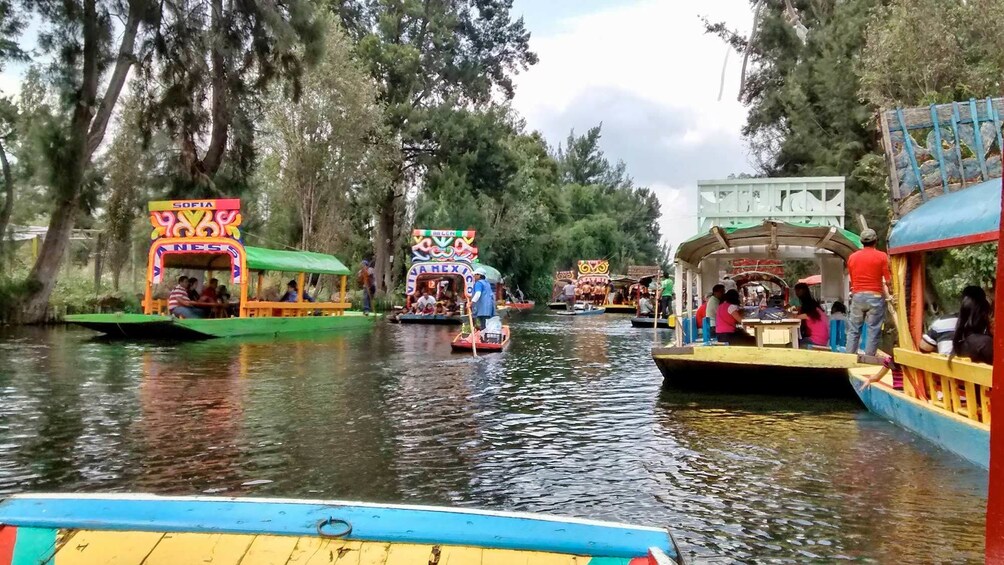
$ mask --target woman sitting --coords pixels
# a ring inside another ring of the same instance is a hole
[[[953,352],[949,359],[953,356],[969,357],[972,361],[980,363],[993,364],[993,342],[991,324],[992,308],[983,289],[977,286],[968,286],[963,290],[957,325],[952,340]]]
[[[809,344],[828,348],[829,343],[829,321],[825,311],[812,294],[807,283],[798,283],[795,287],[795,293],[799,301],[796,317],[802,320],[802,338],[808,347]]]
[[[716,337],[719,343],[723,343],[731,345],[751,345],[756,342],[745,332],[738,330],[737,325],[743,318],[740,306],[740,297],[737,290],[733,289],[726,292],[716,314]]]

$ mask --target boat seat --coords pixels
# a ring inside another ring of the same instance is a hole
[[[829,341],[830,350],[834,352],[846,352],[846,342],[847,338],[846,333],[846,320],[830,320]],[[864,335],[862,335],[862,340],[864,339]]]

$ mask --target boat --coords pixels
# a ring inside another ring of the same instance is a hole
[[[535,305],[535,301],[526,301],[524,302],[507,302],[506,306],[513,310],[518,311],[528,311],[534,309]]]
[[[567,310],[567,303],[562,299],[564,287],[569,282],[575,284],[576,280],[576,272],[571,270],[566,271],[558,271],[555,275],[552,291],[552,300],[548,304],[548,308],[552,310]]]
[[[405,324],[460,325],[468,319],[464,310],[472,297],[476,270],[480,268],[486,270],[486,277],[494,286],[498,298],[502,295],[502,277],[498,270],[478,261],[478,249],[475,245],[476,231],[470,230],[414,229],[412,233],[412,262],[406,277],[406,306],[388,319],[393,322]],[[425,290],[437,299],[437,312],[427,314],[412,312],[412,307]]]
[[[950,361],[944,355],[920,352],[917,346],[924,332],[924,305],[927,253],[1000,241],[1002,183],[999,156],[990,156],[981,149],[983,141],[973,131],[995,131],[999,148],[1002,135],[999,117],[1004,110],[1004,100],[999,98],[883,111],[880,126],[889,169],[889,188],[895,220],[888,242],[894,296],[893,311],[899,345],[891,352],[904,374],[902,390],[897,390],[888,379],[864,388],[867,373],[855,370],[849,378],[868,410],[982,467],[989,468],[990,456],[991,389],[993,382],[993,367],[956,357]],[[942,137],[928,147],[917,147],[918,131]]]
[[[626,275],[610,275],[610,284],[614,301],[612,301],[609,293],[604,304],[607,313],[620,314],[638,314],[637,298],[641,291],[641,283],[643,279],[650,280],[662,273],[659,266],[640,266],[636,265],[628,267]]]
[[[661,317],[657,320],[653,317],[638,316],[631,318],[630,322],[632,327],[636,328],[661,329],[675,329],[676,323],[676,319],[674,315],[671,315],[667,318]]]
[[[677,289],[674,308],[678,319],[671,344],[654,347],[651,355],[669,387],[729,393],[773,393],[814,396],[854,396],[848,382],[849,370],[867,365],[872,360],[842,351],[842,345],[831,340],[827,347],[799,348],[799,319],[784,319],[783,308],[750,307],[742,324],[758,345],[718,345],[708,328],[697,325],[695,295],[703,297],[719,280],[720,272],[732,273],[739,284],[763,286],[765,277],[755,276],[744,280],[738,275],[750,270],[764,273],[747,262],[811,259],[821,267],[820,302],[845,299],[848,283],[843,265],[849,255],[862,247],[857,235],[843,228],[843,177],[822,177],[818,178],[750,179],[728,179],[720,181],[699,181],[699,223],[708,229],[680,245],[675,256]],[[759,209],[765,216],[758,220],[742,210]],[[784,202],[799,202],[799,208],[794,210]],[[737,260],[742,262],[740,270],[735,270]],[[824,195],[817,202],[815,194]]]
[[[560,311],[555,314],[567,316],[597,315],[605,313],[605,308],[596,306],[590,303],[577,303],[572,311]]]
[[[680,553],[669,531],[659,528],[535,514],[439,507],[319,500],[193,496],[161,496],[142,494],[19,494],[0,501],[0,563],[118,563],[123,565],[209,563],[246,565],[300,563],[433,564],[461,563],[506,564],[514,563],[620,565],[666,565],[679,562]]]
[[[241,232],[240,199],[152,201],[148,205],[152,229],[142,314],[118,313],[67,315],[65,321],[115,337],[164,340],[217,338],[277,334],[291,332],[315,332],[371,327],[376,317],[348,311],[351,306],[346,295],[348,268],[334,256],[304,251],[275,250],[244,245]],[[238,299],[232,304],[206,304],[206,310],[216,316],[207,318],[180,318],[169,314],[167,300],[154,298],[154,286],[163,283],[173,287],[171,279],[164,276],[171,268],[196,270],[206,273],[208,280],[216,273],[226,273]],[[296,273],[299,290],[306,288],[307,276],[330,275],[339,282],[329,301],[305,302],[302,291],[295,302],[280,302],[268,299],[263,288],[265,272]],[[252,298],[251,279],[256,275],[257,281]]]
[[[475,344],[477,353],[486,352],[501,352],[508,348],[510,344],[510,331],[509,326],[503,325],[500,333],[490,333],[486,331],[478,331]],[[470,333],[459,332],[450,344],[453,351],[470,351],[474,348],[472,345]]]

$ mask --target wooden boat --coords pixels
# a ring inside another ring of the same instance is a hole
[[[505,305],[515,311],[525,311],[532,310],[535,306],[534,301],[527,301],[525,302],[510,302]]]
[[[605,313],[605,309],[601,307],[596,307],[591,304],[584,305],[580,304],[577,304],[575,309],[571,311],[562,311],[556,312],[556,314],[568,316],[574,316],[597,315]]]
[[[548,304],[548,308],[552,310],[567,310],[567,303],[559,301],[554,301],[549,303]]]
[[[459,315],[429,314],[401,313],[388,318],[394,323],[409,324],[446,325],[460,325],[466,321],[466,317]]]
[[[559,271],[555,274],[552,291],[552,301],[548,304],[548,308],[554,310],[567,310],[567,304],[563,297],[564,286],[570,282],[575,284],[576,280],[576,271],[569,270],[567,271]]]
[[[205,563],[243,565],[318,563],[357,563],[394,565],[468,563],[538,563],[542,565],[665,565],[678,562],[679,552],[671,536],[665,529],[570,518],[480,510],[316,500],[160,496],[137,494],[27,494],[8,497],[0,505],[0,564],[55,563],[109,563],[136,565]]]
[[[280,333],[330,331],[371,326],[376,317],[350,312],[346,291],[349,269],[333,256],[311,252],[276,250],[245,246],[241,240],[240,200],[234,199],[207,199],[154,202],[149,203],[152,238],[149,254],[143,314],[118,313],[73,315],[67,316],[65,321],[116,337],[148,339],[194,339],[276,334]],[[153,285],[167,281],[165,271],[170,268],[193,269],[205,272],[207,281],[216,272],[228,273],[232,287],[239,290],[237,303],[229,305],[206,304],[206,311],[217,317],[185,319],[169,315],[167,300],[153,298]],[[264,299],[263,274],[268,271],[297,273],[297,302],[280,302]],[[311,302],[303,300],[307,274],[337,276],[341,287],[329,302]],[[255,296],[249,297],[252,274],[258,275]]]
[[[950,364],[944,355],[920,352],[917,346],[925,330],[924,304],[927,254],[931,252],[1000,241],[1002,184],[999,167],[994,169],[993,157],[973,148],[972,130],[981,131],[981,124],[991,124],[1001,140],[999,117],[1004,110],[1004,101],[1000,98],[882,112],[881,129],[889,162],[890,194],[896,219],[888,240],[893,292],[897,299],[892,305],[899,345],[892,352],[904,375],[902,390],[895,390],[887,380],[862,389],[865,377],[874,372],[854,371],[850,379],[864,404],[873,412],[986,469],[990,459],[991,392],[994,368],[955,356]],[[937,130],[949,139],[921,152],[914,147],[915,132]],[[935,186],[918,190],[916,170],[930,171],[924,179],[935,179]],[[957,171],[960,159],[971,177],[961,184]],[[1003,334],[998,328],[994,339],[999,340]],[[966,158],[956,154],[961,147]],[[995,320],[1002,322],[999,310]],[[931,116],[939,116],[936,125]]]
[[[657,321],[654,317],[633,317],[630,322],[632,327],[637,328],[646,328],[651,329],[655,328],[660,329],[674,329],[676,325],[676,320],[674,315],[672,315],[667,318],[660,317]]]
[[[510,344],[510,331],[509,326],[503,325],[501,334],[492,334],[482,331],[477,332],[476,348],[478,353],[485,352],[501,352],[508,348]],[[462,332],[457,334],[451,343],[451,347],[453,351],[472,351],[472,345],[469,333],[465,334]]]
[[[606,312],[612,314],[635,314],[638,308],[633,304],[616,304],[608,303],[603,306]]]
[[[637,314],[638,307],[631,290],[641,283],[642,279],[651,279],[659,274],[661,270],[659,266],[644,266],[634,265],[628,267],[626,275],[611,275],[608,282],[613,288],[613,294],[621,296],[622,302],[618,303],[611,302],[608,296],[603,305],[609,314]]]
[[[820,267],[822,276],[821,301],[843,300],[847,282],[844,264],[849,255],[862,247],[857,235],[843,229],[843,177],[826,178],[736,179],[699,182],[701,223],[709,230],[681,244],[675,256],[677,289],[674,307],[678,317],[671,346],[654,348],[651,355],[668,385],[681,388],[705,389],[723,393],[737,392],[853,396],[848,380],[848,370],[863,366],[857,355],[840,353],[841,344],[832,343],[829,348],[799,349],[798,320],[765,320],[758,317],[748,319],[748,329],[756,335],[759,346],[716,345],[713,336],[703,336],[704,329],[696,327],[696,301],[684,300],[686,294],[701,296],[719,282],[718,275],[740,260],[773,261],[792,259],[813,259]],[[780,204],[786,199],[794,199],[808,207],[792,213]],[[741,212],[747,206],[764,211],[766,218],[759,221]],[[747,277],[749,284],[763,285],[765,277]],[[772,218],[798,215],[798,224]],[[756,203],[747,202],[753,193],[758,195]],[[804,222],[806,215],[815,218],[813,223]],[[813,200],[818,192],[826,198]]]

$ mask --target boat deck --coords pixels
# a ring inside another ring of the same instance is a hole
[[[185,563],[211,563],[215,565],[424,565],[625,565],[648,562],[647,558],[596,558],[556,553],[494,549],[463,546],[376,542],[321,538],[313,536],[232,534],[220,533],[175,533],[136,531],[57,530],[53,529],[0,527],[0,564],[36,563],[45,560],[56,565],[92,565],[100,563],[114,563],[120,565],[173,565]]]

